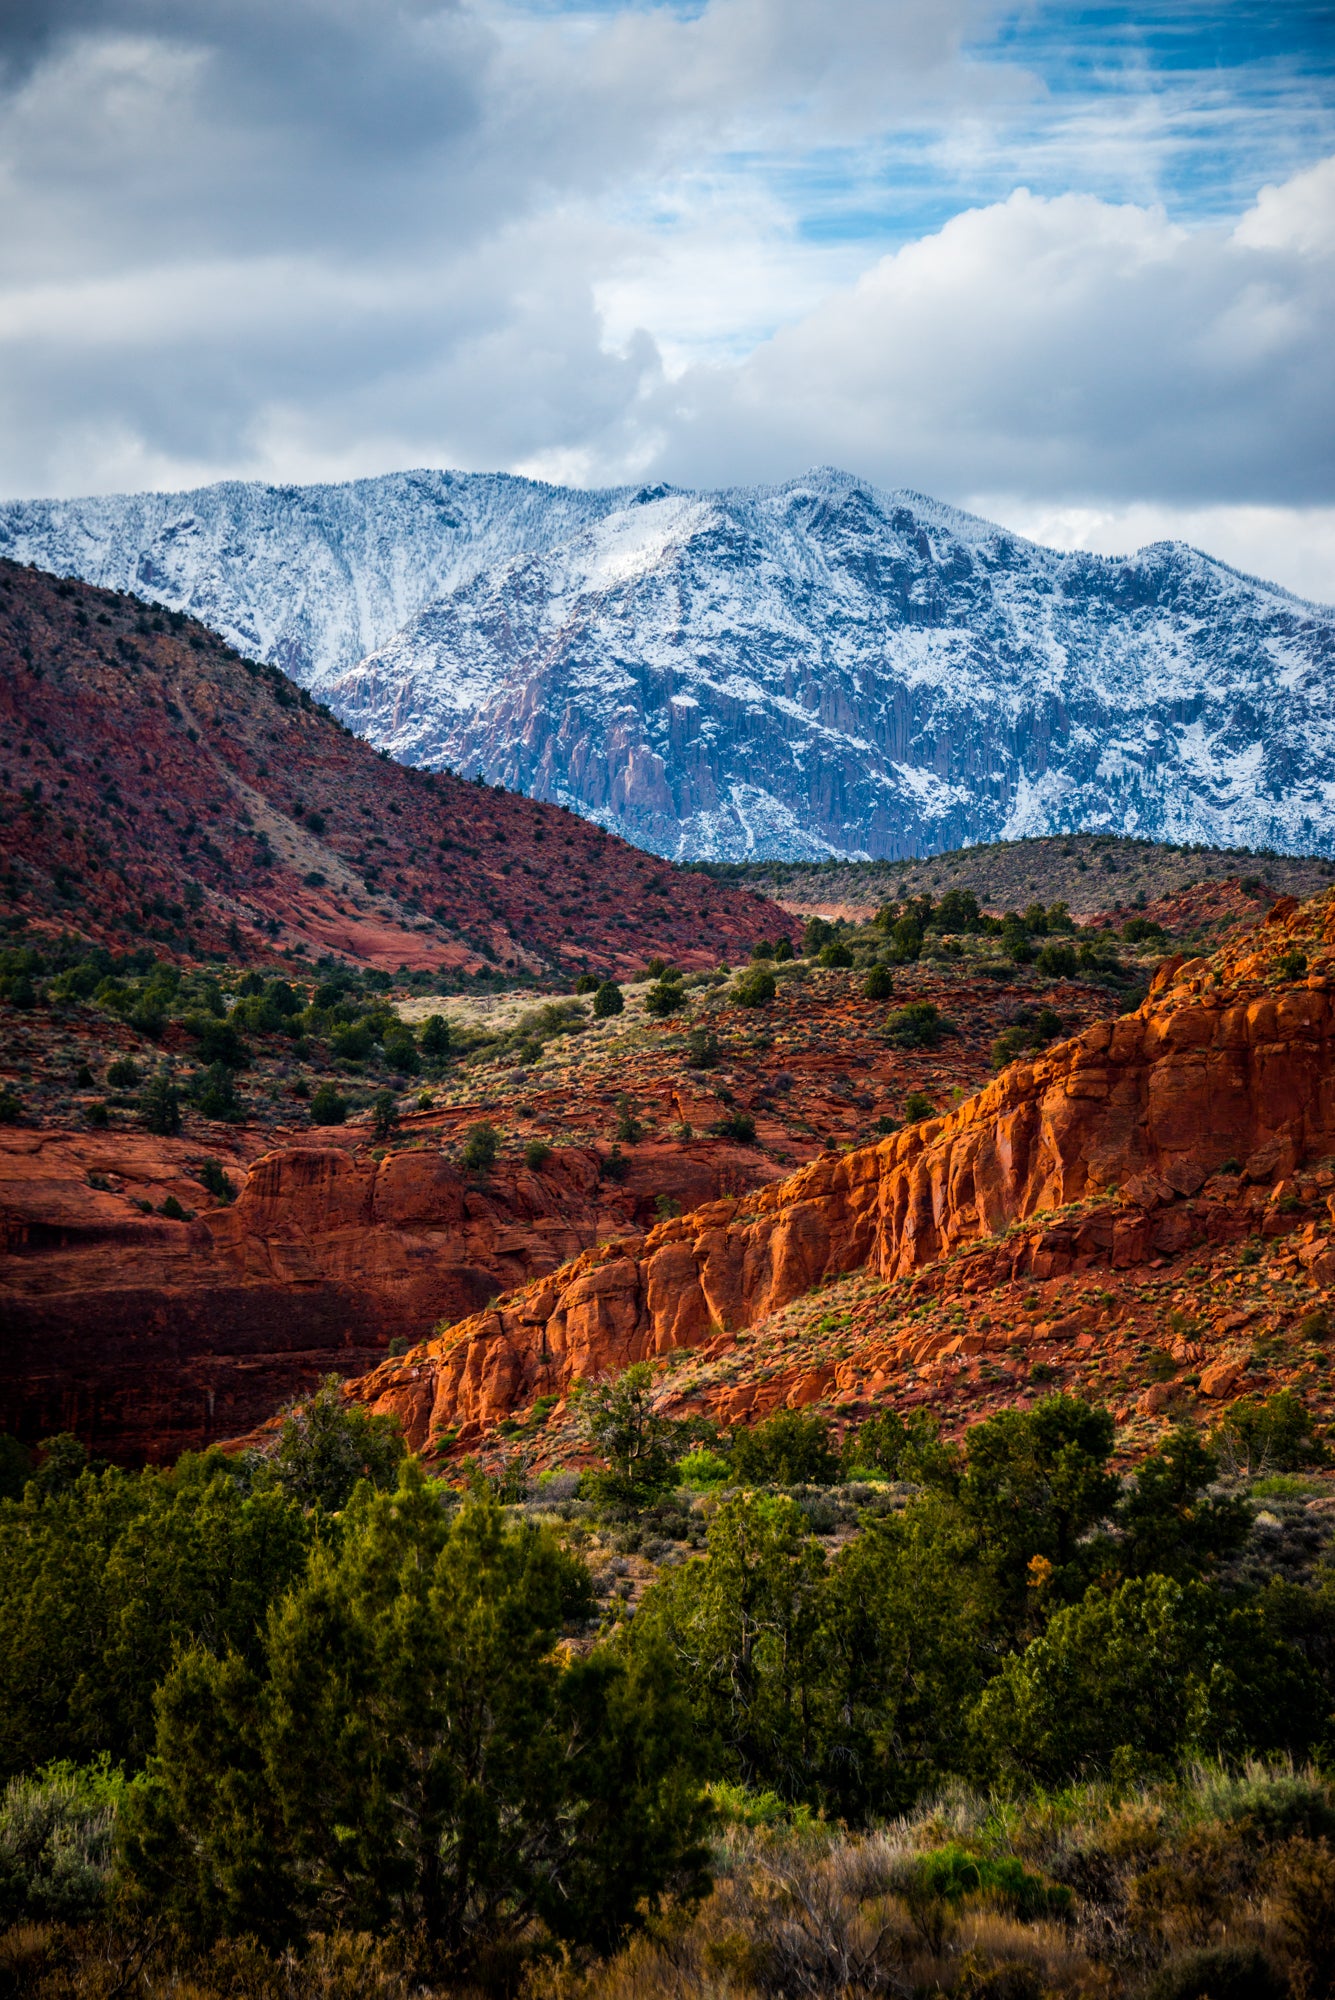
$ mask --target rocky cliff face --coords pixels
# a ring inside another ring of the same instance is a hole
[[[796,1176],[596,1250],[374,1372],[350,1391],[377,1408],[397,1412],[416,1447],[443,1438],[467,1443],[541,1394],[561,1396],[575,1381],[618,1371],[638,1358],[725,1341],[834,1275],[869,1268],[889,1279],[969,1253],[977,1286],[1025,1274],[1037,1279],[1179,1251],[1208,1226],[1201,1190],[1226,1171],[1231,1189],[1271,1183],[1335,1146],[1335,894],[1301,907],[1280,904],[1261,936],[1203,960],[1167,963],[1138,1013],[1096,1025],[1032,1063],[1017,1064],[956,1111],[857,1152],[817,1161]],[[794,1389],[798,1402],[818,1399],[837,1379],[834,1365]],[[1314,1240],[1309,1261],[1335,1263],[1329,1246]],[[900,1341],[901,1362],[913,1354],[911,1337]]]
[[[538,1172],[510,1162],[484,1178],[463,1174],[436,1149],[399,1150],[380,1160],[333,1145],[264,1145],[259,1134],[219,1132],[210,1144],[241,1189],[233,1205],[216,1204],[199,1186],[199,1146],[140,1133],[55,1133],[0,1126],[0,1429],[32,1438],[68,1428],[113,1457],[166,1459],[257,1424],[329,1369],[349,1374],[375,1365],[391,1340],[414,1338],[439,1319],[456,1320],[510,1288],[552,1271],[598,1240],[628,1228],[634,1197],[599,1179],[599,1156],[589,1148],[561,1147]],[[684,1203],[708,1198],[740,1163],[733,1155],[699,1160],[684,1149],[650,1148],[653,1181]],[[184,1222],[153,1213],[170,1194],[194,1217]]]

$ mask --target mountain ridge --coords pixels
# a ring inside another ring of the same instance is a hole
[[[579,491],[501,475],[416,472],[314,488],[233,483],[182,494],[0,505],[0,551],[174,599],[319,691],[349,725],[401,761],[461,770],[570,807],[640,846],[675,860],[897,856],[1075,827],[1221,845],[1335,852],[1335,613],[1177,542],[1154,542],[1127,559],[1058,552],[910,489],[885,491],[832,467],[788,481],[707,491],[659,485]]]

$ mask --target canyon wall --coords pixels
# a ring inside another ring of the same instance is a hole
[[[634,1197],[599,1180],[599,1157],[592,1149],[557,1148],[539,1172],[505,1158],[486,1178],[464,1174],[432,1143],[377,1158],[336,1144],[287,1144],[265,1150],[262,1135],[234,1131],[214,1146],[239,1193],[231,1205],[213,1204],[198,1183],[199,1145],[137,1132],[53,1132],[0,1126],[0,1428],[31,1439],[67,1428],[116,1459],[165,1458],[248,1429],[330,1370],[350,1374],[373,1367],[394,1339],[417,1339],[439,1319],[456,1320],[506,1290],[553,1270],[599,1238],[633,1227]],[[737,1164],[650,1145],[653,1184],[692,1204],[716,1192],[719,1172]],[[183,1221],[156,1212],[172,1196],[193,1217]]]
[[[825,1159],[738,1200],[721,1201],[591,1252],[373,1372],[349,1391],[375,1408],[395,1412],[418,1449],[447,1435],[463,1443],[542,1393],[559,1397],[576,1381],[616,1372],[637,1359],[718,1339],[756,1322],[827,1278],[868,1266],[891,1278],[930,1264],[967,1245],[992,1240],[994,1267],[1007,1260],[1005,1234],[1015,1223],[1115,1193],[1045,1241],[1030,1234],[1023,1254],[1047,1259],[1046,1276],[1082,1263],[1150,1255],[1158,1232],[1183,1229],[1180,1208],[1222,1169],[1256,1185],[1335,1149],[1335,897],[1278,905],[1260,935],[1212,959],[1167,963],[1138,1013],[1097,1024],[1033,1062],[1017,1064],[948,1117],[913,1126],[876,1146]],[[1177,1219],[1147,1227],[1156,1209]]]

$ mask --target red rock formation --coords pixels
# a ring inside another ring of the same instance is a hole
[[[736,1201],[720,1202],[580,1256],[572,1265],[378,1369],[350,1392],[400,1416],[414,1446],[454,1432],[463,1442],[541,1393],[560,1393],[577,1379],[615,1371],[644,1356],[704,1343],[718,1330],[752,1325],[828,1276],[869,1266],[892,1278],[991,1239],[993,1248],[978,1264],[979,1283],[1015,1269],[1004,1235],[1013,1224],[1102,1195],[1121,1194],[1078,1222],[1026,1235],[1022,1254],[1035,1278],[1099,1260],[1129,1262],[1185,1244],[1194,1228],[1189,1199],[1225,1164],[1237,1162],[1246,1181],[1262,1183],[1335,1145],[1335,898],[1330,893],[1307,905],[1277,904],[1263,935],[1206,960],[1167,963],[1138,1013],[1096,1025],[1032,1062],[1016,1064],[957,1111],[842,1157],[829,1157]]]
[[[413,1337],[559,1265],[593,1242],[628,1227],[635,1195],[599,1179],[599,1156],[590,1149],[559,1147],[536,1173],[511,1160],[484,1178],[465,1176],[434,1146],[376,1157],[330,1144],[267,1146],[264,1135],[240,1130],[209,1138],[240,1194],[230,1207],[213,1202],[198,1182],[199,1144],[124,1131],[68,1133],[0,1126],[0,1428],[32,1437],[67,1428],[116,1458],[166,1458],[256,1424],[331,1368],[348,1373],[374,1365],[391,1339]],[[734,1151],[649,1145],[631,1151],[655,1186],[691,1203],[718,1190],[721,1174],[748,1170]],[[194,1217],[175,1221],[156,1212],[170,1196]]]

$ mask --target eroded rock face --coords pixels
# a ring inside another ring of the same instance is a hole
[[[415,1338],[440,1319],[457,1320],[510,1288],[542,1276],[627,1221],[600,1183],[595,1153],[559,1148],[539,1173],[504,1164],[484,1180],[464,1176],[438,1149],[403,1150],[380,1160],[333,1145],[290,1145],[262,1152],[260,1135],[234,1134],[217,1148],[240,1194],[230,1207],[212,1203],[196,1179],[197,1146],[140,1133],[56,1133],[0,1127],[0,1427],[30,1438],[68,1428],[112,1456],[165,1458],[248,1428],[331,1369],[351,1374],[375,1365],[393,1338]],[[712,1191],[709,1169],[696,1174],[687,1160],[675,1172],[683,1189]],[[194,1218],[183,1222],[154,1213],[171,1194]]]
[[[573,1382],[755,1324],[826,1277],[870,1266],[885,1277],[901,1276],[989,1238],[993,1248],[979,1263],[980,1282],[1013,1275],[1017,1255],[1036,1278],[1101,1261],[1128,1264],[1181,1248],[1193,1229],[1190,1200],[1219,1169],[1237,1163],[1245,1185],[1270,1181],[1335,1148],[1335,897],[1278,905],[1261,936],[1207,960],[1167,962],[1138,1013],[1094,1026],[1032,1062],[1016,1064],[957,1111],[847,1155],[823,1157],[792,1177],[584,1253],[573,1264],[376,1370],[351,1391],[377,1408],[397,1412],[418,1449],[453,1433],[463,1443],[540,1394],[562,1394]],[[1010,1225],[1115,1192],[1119,1199],[1035,1232],[1012,1252],[1004,1239]],[[1310,975],[1296,962],[1295,951],[1315,960]]]

